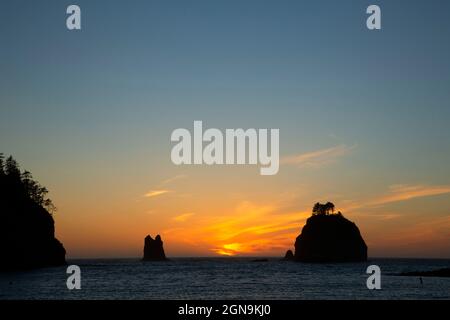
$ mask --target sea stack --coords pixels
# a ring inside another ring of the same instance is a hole
[[[293,250],[287,250],[287,251],[284,258],[283,259],[283,260],[288,261],[293,261],[294,259],[294,255],[292,251]]]
[[[144,255],[143,260],[146,261],[163,261],[167,260],[163,247],[163,243],[161,239],[160,235],[157,235],[154,240],[150,235],[147,235],[145,239],[144,248]]]
[[[367,246],[356,224],[350,221],[343,216],[341,212],[334,214],[334,205],[329,202],[325,204],[316,203],[313,209],[313,215],[307,221],[300,234],[296,239],[295,244],[295,253],[294,257],[295,261],[306,262],[321,262],[325,263],[332,262],[359,262],[367,260]]]

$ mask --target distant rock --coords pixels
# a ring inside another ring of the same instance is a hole
[[[430,277],[450,277],[450,268],[441,268],[443,269],[439,269],[430,271],[420,271],[404,272],[397,275],[401,276],[411,276]]]
[[[147,235],[145,239],[144,248],[144,255],[143,260],[146,261],[163,261],[167,260],[163,247],[163,243],[160,236],[158,234],[154,240],[150,235]]]
[[[64,265],[66,252],[62,244],[55,237],[54,219],[49,212],[53,207],[50,200],[46,196],[47,190],[34,181],[29,171],[21,172],[16,161],[11,157],[5,160],[0,153],[0,271],[12,271],[54,266]]]
[[[288,261],[293,261],[294,259],[294,255],[292,251],[293,250],[287,250],[287,251],[283,259],[283,260]]]
[[[294,257],[295,261],[308,262],[358,262],[367,260],[367,246],[360,233],[359,229],[355,224],[347,219],[339,212],[336,214],[328,213],[334,211],[334,206],[331,202],[324,205],[318,203],[314,206],[313,214],[307,221],[300,234],[296,239],[295,244],[295,253]]]

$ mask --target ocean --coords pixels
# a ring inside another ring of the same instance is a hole
[[[396,273],[407,271],[427,271],[450,266],[450,260],[439,259],[372,259],[365,263],[313,264],[281,261],[277,258],[268,258],[268,261],[253,261],[257,258],[174,258],[167,262],[143,262],[138,259],[97,259],[71,260],[67,263],[78,265],[81,270],[81,290],[69,290],[66,284],[67,278],[66,267],[55,267],[23,272],[0,273],[0,299],[134,299],[317,299],[450,299],[450,278],[423,277],[421,282],[419,277],[396,276]],[[366,285],[367,277],[366,268],[373,263],[381,268],[381,290],[369,290]]]

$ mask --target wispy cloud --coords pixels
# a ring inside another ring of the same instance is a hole
[[[162,181],[161,184],[168,184],[173,182],[179,180],[187,178],[187,175],[181,174],[183,175],[177,175],[175,176]]]
[[[143,196],[149,198],[151,197],[154,197],[170,192],[170,190],[152,190],[148,192]]]
[[[368,203],[373,206],[377,205],[381,205],[389,203],[408,200],[416,198],[430,196],[439,195],[443,194],[450,193],[450,186],[443,185],[443,186],[416,185],[415,185],[397,184],[399,185],[393,185],[389,187],[389,193],[374,200]]]
[[[423,197],[440,195],[450,193],[450,186],[446,185],[440,185],[436,186],[417,184],[415,185],[401,184],[390,185],[388,192],[380,196],[377,196],[364,201],[351,201],[341,207],[344,212],[348,212],[363,208],[383,206],[384,205],[396,202],[405,201],[417,198]],[[395,218],[398,216],[392,216],[392,215],[387,218]]]
[[[194,215],[196,213],[186,213],[173,217],[173,220],[177,222],[184,222]]]
[[[333,162],[338,158],[346,155],[350,153],[357,145],[349,146],[341,144],[336,146],[328,148],[300,154],[283,157],[281,160],[282,164],[290,165],[294,165],[300,167],[321,167],[325,165],[329,164]]]
[[[157,187],[158,189],[148,191],[148,192],[144,194],[144,197],[148,197],[147,198],[159,196],[170,192],[174,192],[173,190],[169,190],[164,187],[164,185],[166,185],[178,180],[183,179],[187,177],[186,175],[179,175],[172,177],[165,180],[161,181]]]

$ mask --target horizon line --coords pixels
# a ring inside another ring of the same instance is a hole
[[[245,256],[241,255],[229,256],[223,255],[225,256],[171,256],[173,257],[167,256],[167,259],[191,259],[196,258],[203,259],[207,258],[218,259],[233,259],[240,258],[251,259],[249,258],[256,259],[266,258],[269,259],[283,259],[283,256]],[[450,257],[414,257],[410,256],[406,257],[382,256],[371,256],[373,257],[368,257],[366,262],[370,261],[370,259],[417,259],[440,260],[450,260]],[[126,256],[124,257],[75,257],[67,258],[68,261],[73,260],[105,260],[112,259],[116,260],[123,259],[133,259],[142,260],[142,257],[130,256]]]

